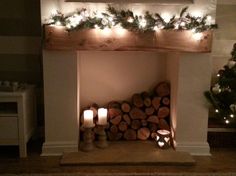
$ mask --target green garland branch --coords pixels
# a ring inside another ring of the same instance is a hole
[[[223,68],[223,69],[219,70],[217,76],[217,83],[213,86],[212,86],[210,91],[205,92],[206,97],[215,109],[215,113],[218,118],[223,122],[227,124],[232,123],[236,125],[236,118],[235,120],[236,114],[236,42],[233,47],[233,49],[231,53],[231,57],[228,62]]]
[[[47,24],[48,25],[53,25],[64,26],[69,31],[84,29],[89,29],[98,28],[102,29],[107,28],[111,28],[115,26],[120,26],[130,31],[139,32],[155,31],[163,29],[166,30],[192,30],[195,32],[202,32],[208,30],[218,28],[217,24],[211,24],[211,18],[208,14],[203,17],[195,17],[190,15],[187,11],[188,7],[182,9],[179,15],[174,15],[170,18],[166,19],[158,13],[152,14],[148,11],[143,15],[139,16],[134,14],[131,10],[118,10],[108,4],[107,11],[100,14],[93,12],[92,11],[91,16],[86,9],[82,9],[76,12],[69,15],[65,15],[59,12],[51,16]]]

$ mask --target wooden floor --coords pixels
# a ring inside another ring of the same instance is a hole
[[[192,172],[203,173],[216,172],[227,173],[232,172],[236,173],[236,148],[214,148],[211,150],[212,156],[210,157],[193,157],[196,161],[196,165],[192,166],[172,166],[158,165],[160,166],[153,165],[133,166],[135,165],[99,166],[93,166],[91,170],[91,166],[60,166],[60,157],[56,156],[50,157],[40,157],[40,143],[37,141],[33,141],[28,145],[29,153],[29,157],[25,159],[18,159],[18,151],[17,147],[0,147],[0,174],[7,173],[13,174],[28,173],[92,173],[138,173],[149,173],[156,172],[160,173],[165,172],[175,173],[186,172]]]

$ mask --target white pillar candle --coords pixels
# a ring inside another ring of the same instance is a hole
[[[106,125],[107,123],[107,109],[103,108],[99,108],[98,111],[98,125]]]
[[[84,113],[84,124],[83,124],[85,128],[93,127],[94,126],[93,119],[93,111],[91,110],[85,110]]]

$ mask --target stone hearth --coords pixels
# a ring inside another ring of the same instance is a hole
[[[193,165],[196,163],[191,156],[186,152],[177,152],[172,149],[162,150],[157,149],[155,143],[150,141],[134,141],[132,142],[114,142],[110,143],[108,148],[104,150],[96,149],[93,151],[85,153],[81,151],[75,152],[65,153],[61,160],[61,165],[101,165],[105,164],[114,165],[123,165],[127,164],[132,165],[146,165],[144,164],[152,165],[150,164],[157,165],[167,165],[165,164],[172,165]]]

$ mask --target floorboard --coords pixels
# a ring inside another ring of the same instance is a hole
[[[80,166],[61,166],[60,163],[61,157],[56,156],[46,157],[40,157],[41,147],[42,142],[34,141],[29,144],[28,148],[29,154],[28,158],[23,159],[19,159],[18,154],[18,147],[0,147],[0,174],[8,173],[9,174],[36,173],[46,174],[47,173],[76,173],[89,174],[98,173],[105,174],[109,173],[110,174],[114,173],[114,175],[118,173],[157,173],[193,173],[191,172],[200,173],[236,173],[236,148],[212,148],[211,150],[212,156],[201,156],[193,157],[196,162],[196,164],[192,166],[181,166],[183,165],[176,166],[162,165],[158,166],[152,165],[110,165],[92,166],[88,165]]]

